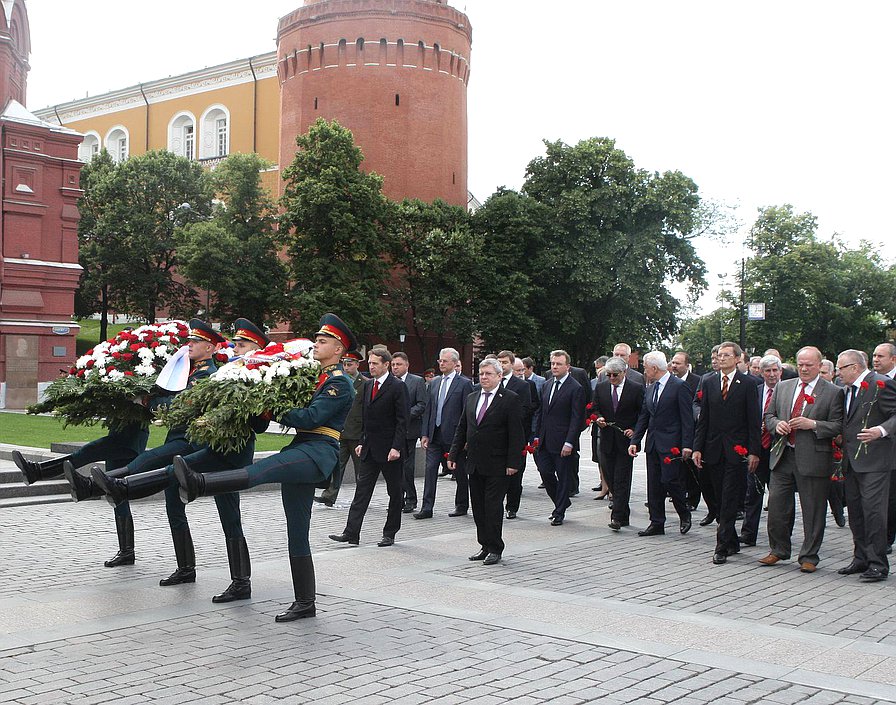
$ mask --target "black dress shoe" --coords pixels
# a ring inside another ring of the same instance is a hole
[[[501,561],[501,554],[490,552],[483,561],[483,565],[495,565]]]
[[[327,499],[321,496],[315,496],[314,499],[315,502],[323,504],[328,507],[334,507],[335,502]]]
[[[875,568],[869,568],[859,576],[860,581],[865,582],[877,582],[887,579],[887,574],[879,569]]]
[[[384,535],[380,541],[377,544],[378,547],[388,547],[394,545],[394,537]]]
[[[195,583],[196,579],[196,573],[195,568],[187,567],[178,567],[168,578],[162,579],[159,581],[160,586],[170,586],[189,583]]]
[[[489,555],[487,551],[483,548],[477,553],[473,555],[469,556],[468,560],[473,561],[480,561],[485,559]]]
[[[621,524],[617,521],[615,520],[611,520],[608,526],[611,530],[616,531],[618,532],[621,528]]]
[[[726,554],[722,553],[715,553],[712,560],[713,564],[719,565],[727,563],[727,558]]]
[[[413,513],[415,508],[412,506],[407,506],[403,507],[402,512],[406,514]]]
[[[351,545],[359,545],[359,538],[352,537],[343,532],[344,533],[338,534],[333,534],[329,535],[329,538],[334,541],[343,543],[347,543]]]
[[[295,601],[283,612],[275,616],[275,622],[279,623],[297,620],[298,619],[314,617],[316,614],[315,602]]]
[[[517,518],[517,512],[512,510],[508,510],[506,513],[506,518],[509,519],[513,519]]]
[[[738,511],[736,515],[736,521],[740,521],[744,519],[745,515],[746,514],[742,511]]]
[[[555,516],[551,518],[550,523],[553,526],[559,526],[563,524],[563,518]]]
[[[716,517],[714,515],[710,514],[698,523],[702,527],[708,526],[716,521]]]
[[[680,533],[683,535],[688,533],[692,525],[692,521],[689,513],[685,518],[681,518],[680,523]]]
[[[413,514],[414,519],[428,519],[433,517],[432,511],[420,511]]]
[[[647,528],[638,532],[638,536],[643,537],[653,536],[658,535],[664,535],[665,531],[663,526],[656,524],[650,523]]]
[[[212,602],[217,604],[240,600],[251,599],[251,581],[247,578],[238,578],[233,580],[230,586],[221,593],[212,597]]]
[[[453,517],[464,516],[468,514],[468,509],[463,508],[459,507],[455,507],[454,511],[453,511],[448,514],[449,517]]]
[[[838,527],[844,527],[846,523],[846,519],[844,513],[842,509],[833,513],[834,518],[836,523]]]
[[[836,572],[841,575],[849,575],[861,573],[865,572],[868,568],[867,564],[862,564],[854,560],[849,564]]]

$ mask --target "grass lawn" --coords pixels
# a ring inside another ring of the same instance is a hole
[[[93,319],[84,319],[76,322],[81,326],[76,342],[76,350],[79,357],[100,342],[99,334],[100,326],[100,321]],[[117,334],[126,327],[131,326],[135,327],[141,324],[135,323],[123,323],[121,324],[109,325],[107,332],[110,338]]]
[[[0,443],[12,444],[40,448],[49,448],[52,442],[81,441],[90,441],[105,435],[106,429],[99,425],[90,427],[84,426],[70,426],[64,429],[61,420],[48,416],[34,416],[18,413],[0,412]],[[290,439],[279,434],[267,433],[261,435],[256,441],[256,451],[276,451],[287,445]],[[151,426],[148,447],[154,447],[163,444],[167,429],[163,427]]]

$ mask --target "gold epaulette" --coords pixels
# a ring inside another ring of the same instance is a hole
[[[332,371],[332,376],[341,376],[345,373],[342,370],[336,369]]]
[[[341,437],[341,432],[329,427],[321,426],[312,429],[304,429],[299,432],[302,433],[310,433],[324,435],[339,441]]]

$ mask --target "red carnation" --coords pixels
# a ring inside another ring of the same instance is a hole
[[[673,456],[677,456],[681,454],[680,448],[676,447],[671,447],[670,452]]]
[[[672,463],[672,459],[669,457],[667,456],[663,458],[663,463],[668,465]]]
[[[696,397],[698,401],[701,400],[702,400],[703,392],[702,390],[698,390],[696,393]]]
[[[747,456],[749,451],[748,450],[748,449],[740,445],[735,445],[734,448],[735,453],[743,457]]]
[[[109,366],[105,368],[107,373],[111,373],[115,369],[113,366]]]
[[[132,353],[125,353],[121,356],[123,360],[128,361],[132,360],[134,356]]]
[[[885,386],[885,381],[881,380],[877,380],[876,384],[879,389],[884,389],[886,385]]]
[[[448,454],[447,452],[443,454],[443,458],[446,459],[450,458],[449,457],[449,452]]]
[[[869,384],[868,382],[863,380],[860,385],[860,386],[862,390],[866,390],[869,388]]]
[[[93,347],[86,352],[87,355],[92,355],[94,351]]]
[[[843,459],[843,453],[839,450],[835,450],[833,453],[833,459],[837,461],[839,461]]]
[[[590,402],[585,406],[586,410],[591,410],[593,407],[593,403],[590,403]]]
[[[533,448],[537,449],[539,447],[540,443],[539,439],[535,438],[537,439],[534,439],[532,444]]]
[[[83,370],[78,370],[77,372],[77,376],[83,378],[85,373],[85,371]]]
[[[134,372],[130,371],[124,371],[124,373],[123,374],[127,376],[134,376]]]
[[[71,375],[73,375],[77,374],[77,368],[75,367],[71,367],[69,371],[70,376]]]
[[[129,346],[129,348],[132,352],[136,352],[142,348],[143,347],[145,347],[141,344],[133,344]]]
[[[86,365],[85,365],[87,369],[91,369],[95,364],[95,360],[91,359],[86,362]]]
[[[115,359],[120,359],[122,356],[120,352],[116,351],[117,352],[114,352],[110,355]]]
[[[158,341],[154,341],[148,345],[152,349],[158,348],[160,344]]]
[[[591,414],[587,419],[588,424],[593,423],[598,419],[597,415],[593,414]]]
[[[806,404],[814,404],[815,400],[813,396],[804,395],[804,399]]]

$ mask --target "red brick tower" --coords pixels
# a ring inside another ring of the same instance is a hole
[[[278,73],[281,85],[280,168],[288,166],[295,156],[295,136],[305,132],[317,118],[335,119],[351,130],[365,157],[364,168],[384,176],[384,193],[392,199],[415,198],[430,202],[436,198],[467,207],[467,92],[472,32],[467,16],[440,0],[306,0],[303,7],[280,19],[278,31]]]
[[[0,188],[0,407],[20,408],[37,401],[40,390],[75,358],[75,337],[79,327],[70,321],[80,273],[77,235],[80,163],[76,153],[83,136],[69,129],[41,121],[24,108],[30,39],[27,11],[23,0],[3,0],[0,4],[0,173],[3,179]]]

